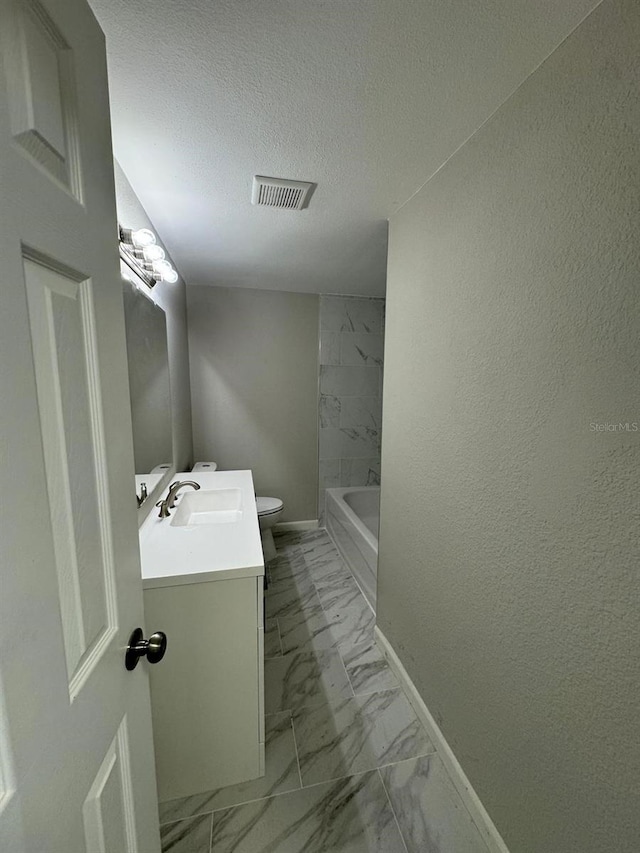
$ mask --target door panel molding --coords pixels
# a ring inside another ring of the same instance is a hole
[[[70,695],[72,701],[77,697],[117,633],[118,617],[105,447],[102,425],[102,408],[91,278],[82,280],[79,273],[60,272],[53,258],[45,264],[34,261],[32,252],[23,262],[28,305],[52,530]]]
[[[14,26],[5,32],[2,41],[9,100],[11,130],[15,145],[20,149],[47,174],[79,201],[83,202],[78,113],[74,82],[73,51],[41,3],[36,0],[29,0],[22,4],[19,11],[12,20]]]
[[[129,761],[129,752],[127,719],[125,715],[99,769],[83,805],[83,817],[85,833],[86,853],[110,853],[115,850],[124,853],[138,853],[138,846],[136,838],[134,805],[132,791],[131,767]]]

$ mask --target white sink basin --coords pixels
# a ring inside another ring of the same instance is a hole
[[[140,545],[143,585],[145,589],[242,577],[249,578],[264,574],[264,567],[254,488],[251,471],[175,472],[175,480],[193,480],[201,486],[199,490],[184,489],[180,494],[169,518],[160,518],[157,510],[150,513],[140,529]]]
[[[220,488],[222,489],[190,491],[182,493],[177,502],[176,508],[172,514],[171,525],[180,527],[200,525],[236,523],[241,520],[243,507],[242,491],[238,488]]]

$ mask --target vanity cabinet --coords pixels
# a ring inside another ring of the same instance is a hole
[[[263,667],[264,649],[263,600],[263,576],[258,576],[148,589],[144,591],[145,620],[150,632],[160,625],[168,638],[167,650],[161,665],[150,667],[152,713],[159,796],[160,801],[186,796],[255,778],[264,774],[264,714]]]
[[[264,618],[263,595],[264,571],[251,472],[219,472],[182,475],[200,482],[199,497],[216,490],[241,489],[243,506],[234,523],[181,523],[177,511],[168,519],[149,518],[141,530],[141,548],[146,636],[159,629],[167,634],[167,650],[160,664],[149,667],[153,729],[159,797],[161,802],[204,792],[259,777],[265,773],[264,689]]]

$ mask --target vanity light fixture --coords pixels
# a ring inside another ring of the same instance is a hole
[[[162,280],[170,284],[173,284],[177,282],[179,277],[175,269],[171,268],[172,269],[162,274]]]
[[[168,283],[174,283],[178,281],[178,274],[166,258],[164,250],[157,242],[156,235],[149,229],[143,228],[135,231],[119,226],[119,250],[121,259],[140,277],[149,288],[153,288],[158,281],[164,281]]]
[[[168,273],[172,269],[171,265],[167,260],[163,259],[157,259],[152,262],[152,267],[155,273],[161,278],[164,274]]]
[[[142,250],[143,255],[145,260],[151,262],[165,259],[165,253],[163,249],[160,245],[156,244],[150,244],[152,245],[145,246]]]
[[[131,232],[131,243],[137,248],[142,249],[151,245],[156,244],[156,235],[149,229],[142,228]]]

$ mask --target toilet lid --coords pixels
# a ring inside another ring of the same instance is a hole
[[[283,507],[283,501],[277,498],[271,497],[256,497],[257,511],[258,515],[261,516],[279,512]]]

